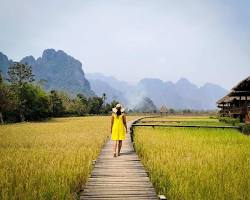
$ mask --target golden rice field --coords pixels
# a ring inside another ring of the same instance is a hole
[[[195,121],[199,120],[206,121],[217,121],[217,118],[213,117],[209,118],[211,117],[205,116],[187,116],[179,115],[181,116],[175,115],[170,115],[164,116],[157,115],[153,116],[150,116],[143,119],[140,121],[154,121],[163,120],[170,121],[175,120],[180,121],[184,120],[185,121]]]
[[[156,189],[159,194],[164,194],[169,199],[187,200],[194,199],[206,199],[210,200],[221,199],[246,199],[250,199],[250,137],[242,134],[236,130],[213,129],[177,128],[165,128],[135,127],[135,143],[137,152],[146,168],[149,172],[151,180]]]
[[[103,117],[87,117],[59,118],[53,119],[47,122],[33,123],[21,123],[5,125],[0,125],[0,199],[73,199],[77,198],[77,193],[86,182],[92,167],[92,160],[96,159],[99,152],[106,139],[110,134],[110,117]],[[127,120],[133,119],[133,116],[128,116]]]
[[[227,124],[223,122],[221,122],[216,118],[210,118],[206,116],[194,116],[196,117],[188,116],[166,116],[162,117],[155,117],[145,118],[141,120],[142,123],[153,124],[175,125],[192,125],[217,126],[231,126],[231,124]]]

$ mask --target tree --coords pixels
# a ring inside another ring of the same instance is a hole
[[[88,113],[91,114],[100,114],[101,112],[102,107],[103,103],[103,99],[100,97],[91,97],[93,98],[89,98],[88,103]]]
[[[4,123],[3,116],[3,112],[7,110],[8,110],[9,105],[8,96],[8,91],[6,87],[1,82],[0,87],[0,122],[3,123]]]
[[[16,107],[16,102],[14,97],[15,97],[14,93],[10,90],[10,88],[7,84],[3,82],[3,77],[0,70],[0,123],[4,123],[4,114],[5,114],[9,111],[14,111],[14,110]]]
[[[169,111],[170,114],[175,114],[176,111],[172,108],[170,108]]]
[[[57,116],[61,116],[63,115],[65,111],[65,107],[64,107],[62,98],[60,96],[57,91],[53,90],[52,90],[50,94],[50,95],[49,99],[50,97],[51,108],[52,116],[59,117]]]
[[[47,94],[40,86],[31,84],[25,84],[22,89],[23,97],[25,100],[24,108],[25,108],[24,112],[24,116],[26,120],[40,120],[48,117],[49,115],[49,98]]]
[[[9,66],[8,70],[8,74],[9,78],[7,80],[13,85],[22,86],[26,83],[30,83],[34,81],[35,81],[34,76],[32,73],[32,67],[28,65],[25,62],[25,64],[17,62],[15,62]]]
[[[88,99],[82,94],[77,94],[77,96],[74,100],[74,109],[76,114],[80,116],[82,116],[86,114],[87,113],[88,105]]]
[[[78,98],[73,99],[72,101],[72,105],[71,110],[72,108],[72,113],[77,115],[78,116],[84,116],[87,112],[87,105],[82,103],[81,99],[77,97]]]
[[[106,93],[103,93],[102,97],[103,101],[104,102],[105,102],[107,97],[106,98]]]
[[[34,80],[34,76],[32,73],[32,67],[22,63],[16,62],[15,62],[9,66],[8,70],[8,74],[9,78],[7,79],[11,84],[11,86],[13,90],[17,97],[17,110],[19,117],[19,121],[24,121],[25,119],[25,113],[26,107],[25,108],[26,104],[27,106],[25,96],[24,94],[25,90],[24,86],[29,83],[33,82],[35,79]]]
[[[113,109],[119,102],[115,100],[114,100],[109,104],[110,103],[106,103],[103,107],[102,112],[103,114],[107,114],[111,112],[112,111],[112,107]]]
[[[88,104],[88,99],[82,94],[77,94],[77,98],[79,98],[83,105],[87,106]]]
[[[4,83],[3,82],[3,80],[2,71],[0,69],[0,84]]]

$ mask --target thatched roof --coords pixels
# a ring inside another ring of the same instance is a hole
[[[243,80],[236,85],[236,86],[232,88],[232,90],[229,95],[230,96],[250,96],[250,76],[249,76]]]
[[[230,92],[229,94],[223,97],[216,102],[218,104],[225,104],[235,101],[235,100],[238,101],[240,100],[240,97],[238,96],[233,96],[229,95],[232,93]],[[242,95],[241,100],[245,100],[246,99],[244,95],[243,97]],[[250,96],[247,96],[247,100],[250,100]]]
[[[220,104],[226,104],[235,100],[240,100],[240,96],[241,96],[241,100],[245,100],[246,98],[244,97],[247,97],[247,100],[250,100],[250,76],[249,76],[240,82],[234,87],[232,89],[228,94],[220,99],[215,103]]]
[[[161,106],[160,111],[162,113],[167,113],[168,111],[168,110],[166,106]]]
[[[223,97],[216,102],[218,104],[224,104],[230,102],[230,97],[227,95]]]
[[[237,91],[250,91],[250,76],[248,76],[248,77],[241,81],[234,87],[233,86],[232,90]]]
[[[233,90],[227,95],[233,97],[240,96],[244,97],[245,96],[250,96],[250,90],[238,90],[240,91],[236,90]]]

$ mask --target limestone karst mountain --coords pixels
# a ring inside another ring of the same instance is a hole
[[[221,97],[225,95],[228,91],[218,85],[210,83],[207,83],[200,87],[197,86],[186,79],[182,78],[175,83],[168,81],[163,81],[159,79],[151,78],[145,78],[140,81],[135,85],[131,85],[123,81],[118,80],[113,77],[103,75],[99,73],[97,74],[87,74],[86,76],[95,87],[96,89],[96,83],[99,81],[103,82],[103,84],[99,86],[98,90],[106,91],[104,85],[109,88],[108,93],[111,97],[114,94],[119,94],[118,91],[120,91],[120,97],[127,100],[129,107],[134,107],[146,97],[150,98],[155,105],[159,108],[163,105],[169,108],[180,109],[213,110],[211,109],[216,109],[216,101]],[[115,86],[116,88],[112,87]],[[92,90],[96,91],[95,89]]]
[[[82,93],[87,96],[96,95],[101,96],[105,92],[108,102],[116,100],[124,104],[128,108],[135,108],[143,102],[149,102],[144,100],[150,99],[150,104],[155,105],[158,109],[163,105],[168,108],[181,109],[185,109],[208,110],[216,108],[216,101],[227,93],[228,91],[218,85],[210,83],[207,83],[200,87],[197,86],[186,79],[182,78],[175,83],[153,78],[147,78],[143,79],[136,84],[132,85],[124,81],[119,80],[114,77],[104,75],[100,73],[84,73],[81,62],[61,50],[47,49],[43,52],[42,56],[36,59],[32,56],[24,57],[20,62],[27,63],[33,67],[33,71],[37,80],[45,80],[44,85],[47,90],[57,89],[66,91],[72,94]],[[0,52],[0,69],[5,77],[7,77],[8,66],[13,62],[7,56]]]
[[[33,72],[37,81],[43,80],[44,84],[46,90],[53,90],[53,89],[66,91],[72,94],[82,93],[88,96],[94,95],[94,92],[90,89],[90,85],[88,81],[85,77],[84,71],[83,71],[81,62],[77,60],[63,51],[61,50],[47,49],[43,52],[42,56],[36,59],[32,56],[28,56],[23,58],[20,62],[25,63],[32,66]],[[8,67],[11,62],[4,54],[0,53],[0,68],[3,72],[3,75],[6,76]]]

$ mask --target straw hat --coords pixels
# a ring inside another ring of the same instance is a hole
[[[126,110],[122,107],[122,105],[121,104],[117,104],[113,109],[112,107],[112,110],[115,114],[119,108],[120,109],[122,113]]]

